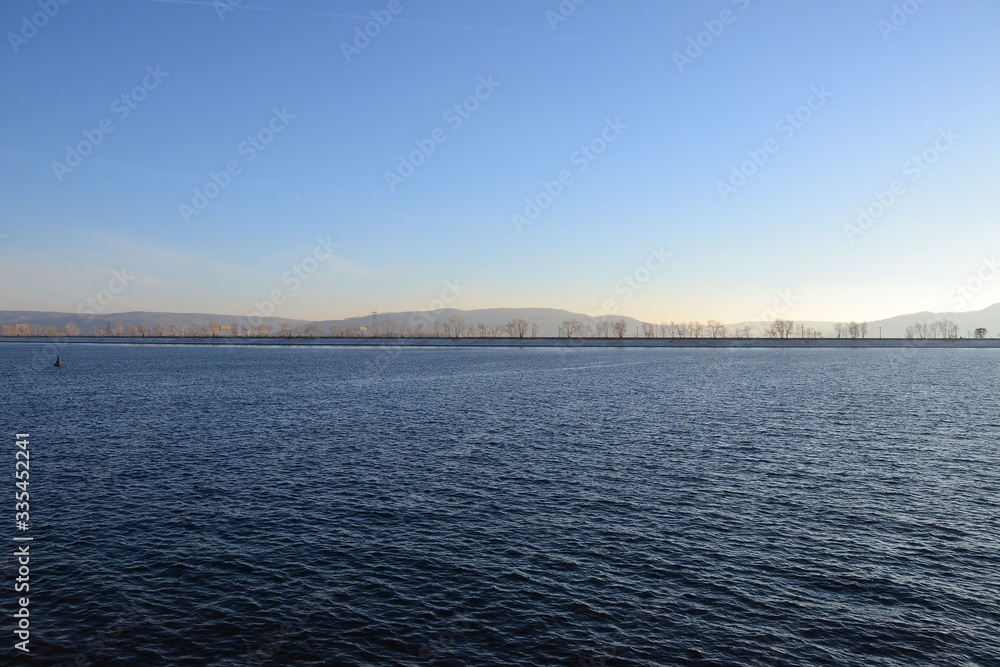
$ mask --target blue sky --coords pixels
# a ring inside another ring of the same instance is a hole
[[[559,307],[587,313],[613,312],[650,320],[756,320],[780,301],[781,314],[794,319],[874,319],[917,310],[975,310],[1000,301],[992,259],[998,251],[996,157],[1000,152],[1000,4],[984,0],[764,2],[760,0],[673,2],[642,0],[513,1],[131,0],[13,0],[0,7],[3,119],[0,158],[0,309],[72,311],[125,272],[104,312],[153,310],[251,315],[277,291],[275,315],[316,320],[437,306],[443,294],[452,307]]]

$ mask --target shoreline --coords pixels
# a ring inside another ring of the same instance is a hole
[[[300,338],[104,337],[26,337],[0,337],[0,343],[37,343],[123,345],[198,345],[221,346],[309,346],[332,347],[432,347],[507,348],[682,348],[725,349],[747,348],[848,349],[1000,349],[1000,338],[974,339],[841,339],[819,338],[812,339],[726,338],[638,338],[606,339],[584,338],[577,339],[557,338],[367,338]]]

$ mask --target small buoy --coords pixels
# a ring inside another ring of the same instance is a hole
[[[54,365],[54,366],[59,367],[60,367],[63,365],[61,361],[61,359],[59,355],[57,355],[57,359]]]

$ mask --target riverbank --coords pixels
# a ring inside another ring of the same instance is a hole
[[[819,338],[812,339],[728,338],[638,338],[608,339],[586,338],[577,339],[555,338],[359,338],[211,338],[145,337],[0,337],[0,343],[43,343],[59,345],[71,344],[255,346],[393,347],[467,347],[490,348],[775,348],[880,348],[893,349],[904,348],[927,349],[989,349],[1000,348],[1000,339],[841,339]]]

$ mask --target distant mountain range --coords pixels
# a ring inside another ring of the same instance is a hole
[[[436,311],[407,311],[355,317],[337,320],[313,321],[274,317],[260,318],[250,323],[270,325],[276,334],[284,324],[293,327],[315,326],[319,334],[326,335],[344,328],[355,330],[362,328],[370,332],[375,325],[383,332],[396,333],[423,325],[423,331],[432,336],[437,329],[449,334],[458,323],[463,327],[463,335],[493,335],[496,330],[514,319],[523,319],[529,323],[528,336],[535,325],[539,337],[561,336],[561,328],[565,322],[575,320],[591,332],[598,331],[598,319],[584,314],[549,308],[492,308],[474,310],[443,309]],[[214,324],[231,328],[246,323],[247,316],[219,314],[149,312],[142,311],[99,315],[95,316],[43,311],[0,311],[0,326],[11,327],[19,324],[64,329],[69,325],[76,327],[82,334],[89,335],[95,330],[121,325],[126,328],[134,326],[151,330],[160,323],[172,334],[171,328],[188,331],[205,329]],[[986,328],[990,337],[1000,335],[1000,304],[995,304],[982,310],[969,312],[919,312],[868,322],[867,336],[888,338],[904,338],[908,326],[948,319],[958,325],[958,336],[969,337],[978,326]],[[736,329],[749,327],[754,337],[763,335],[770,322],[738,322],[726,324],[731,336]],[[825,337],[835,337],[834,322],[824,321],[795,322],[817,330]],[[641,336],[643,322],[632,317],[612,317],[626,320],[626,337]],[[659,322],[655,322],[657,336],[661,335]]]

